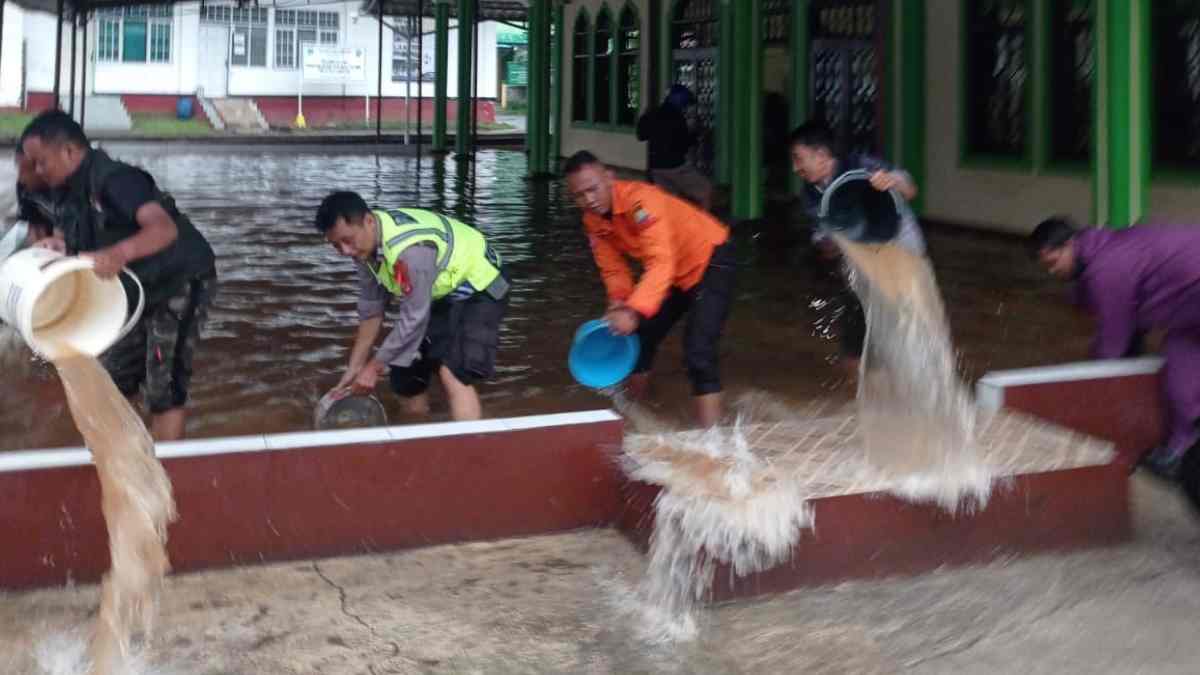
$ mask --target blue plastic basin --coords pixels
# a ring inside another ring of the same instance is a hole
[[[640,341],[636,335],[623,336],[612,333],[606,321],[597,319],[586,322],[576,331],[568,358],[569,370],[577,382],[589,387],[599,389],[614,386],[628,377],[636,365],[640,350]]]

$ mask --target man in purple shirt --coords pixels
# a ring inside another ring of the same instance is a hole
[[[1142,461],[1151,471],[1176,478],[1186,453],[1200,440],[1197,424],[1200,419],[1200,226],[1142,226],[1121,230],[1094,228],[1078,229],[1067,219],[1053,218],[1040,223],[1029,238],[1031,252],[1053,276],[1075,280],[1077,301],[1097,317],[1098,329],[1091,348],[1092,359],[1110,359],[1134,355],[1140,347],[1141,337],[1152,330],[1166,331],[1161,350],[1166,361],[1163,382],[1168,415],[1169,435],[1166,444],[1150,451]]]

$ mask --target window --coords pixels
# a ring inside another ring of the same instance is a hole
[[[1050,128],[1049,159],[1053,162],[1088,162],[1090,155],[1093,109],[1092,97],[1095,77],[1094,0],[1054,0],[1050,38],[1051,44],[1050,100]]]
[[[590,22],[586,11],[581,10],[577,16],[574,27],[573,46],[572,109],[572,120],[576,122],[584,122],[588,121],[590,53]]]
[[[1153,159],[1156,165],[1176,169],[1200,169],[1200,57],[1200,6],[1189,0],[1156,0],[1152,5],[1151,44],[1154,79],[1152,85]]]
[[[97,59],[101,61],[139,63],[168,63],[171,59],[172,5],[141,6],[110,8],[98,12],[98,34]]]
[[[619,50],[616,98],[617,104],[617,124],[625,126],[635,125],[640,106],[640,22],[637,14],[632,7],[627,5],[622,11],[619,23],[618,44]]]
[[[432,57],[434,52],[433,46],[429,44],[429,36],[424,35],[421,25],[424,19],[414,18],[411,24],[407,19],[402,23],[397,23],[393,30],[392,63],[392,80],[398,82],[410,81],[415,82],[434,80]],[[421,59],[426,60],[422,69]]]
[[[708,133],[718,128],[717,118],[718,104],[717,50],[720,37],[719,22],[719,7],[715,0],[678,0],[671,18],[670,29],[671,67],[667,84],[680,84],[687,87],[695,97],[695,105],[689,107],[686,116],[690,126],[698,136],[706,138],[696,150],[693,158],[698,169],[707,174],[712,172],[712,160],[715,156],[714,134]]]
[[[713,0],[680,0],[676,7],[671,28],[672,40],[671,44],[673,49],[693,49],[714,47],[718,45],[719,29],[717,21],[718,15]]]
[[[226,24],[231,23],[233,6],[229,5],[224,5],[202,4],[200,8],[200,13],[201,21],[211,23],[222,23]]]
[[[594,109],[593,122],[607,124],[612,121],[611,103],[612,99],[611,85],[613,81],[611,69],[613,64],[613,37],[612,22],[608,11],[606,7],[598,13],[593,44],[594,56],[592,65],[594,70],[593,86],[594,96]]]
[[[99,17],[97,55],[98,61],[117,61],[120,57],[120,33],[121,27],[120,9],[116,10],[105,10]]]
[[[230,15],[232,24],[230,52],[230,64],[236,66],[266,67],[267,63],[267,8],[233,7]]]
[[[762,35],[765,44],[787,46],[789,42],[791,13],[793,4],[790,0],[763,0],[762,7]]]
[[[965,0],[963,6],[966,16],[964,87],[965,135],[965,150],[968,155],[983,155],[1021,159],[1027,156],[1026,150],[1029,137],[1029,69],[1027,52],[1030,17],[1028,0]]]
[[[291,69],[298,67],[297,58],[297,45],[295,39],[296,35],[294,31],[290,30],[277,30],[275,42],[275,67],[281,69]]]
[[[281,69],[295,69],[301,64],[300,49],[306,43],[316,43],[336,46],[339,40],[339,25],[340,15],[336,12],[297,10],[277,10],[275,16],[275,67]]]

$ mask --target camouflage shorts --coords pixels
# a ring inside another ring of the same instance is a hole
[[[100,358],[121,392],[130,397],[142,389],[145,402],[152,415],[183,406],[188,398],[188,387],[192,373],[194,352],[200,335],[207,321],[209,308],[217,289],[216,278],[211,276],[191,280],[186,286],[165,301],[147,310],[135,328]]]

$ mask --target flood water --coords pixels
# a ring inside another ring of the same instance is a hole
[[[356,326],[354,264],[336,255],[310,225],[317,203],[332,189],[353,189],[380,207],[415,206],[443,211],[481,228],[500,252],[515,283],[510,308],[503,326],[497,377],[481,388],[485,415],[494,417],[605,408],[608,401],[572,381],[565,364],[574,328],[604,311],[604,294],[579,221],[560,181],[527,182],[523,153],[481,149],[474,163],[394,152],[377,154],[370,148],[255,148],[106,144],[107,152],[148,169],[210,240],[218,256],[220,290],[196,360],[188,432],[192,438],[309,430],[316,400],[341,377]],[[806,236],[780,216],[758,226],[736,229],[741,264],[737,296],[722,345],[723,375],[729,393],[758,388],[791,400],[852,395],[835,364],[837,348],[830,326],[839,304],[840,281],[808,249]],[[1064,286],[1047,278],[1025,256],[1019,239],[941,226],[926,228],[931,253],[965,376],[970,381],[991,370],[1049,364],[1085,358],[1090,322],[1067,305]],[[48,365],[38,364],[27,373],[8,373],[0,385],[0,450],[79,445],[59,382]],[[654,402],[660,414],[683,420],[687,409],[688,391],[677,330],[659,354]],[[407,423],[397,403],[383,383],[379,389],[392,423]],[[433,392],[434,420],[449,417],[436,386]]]

